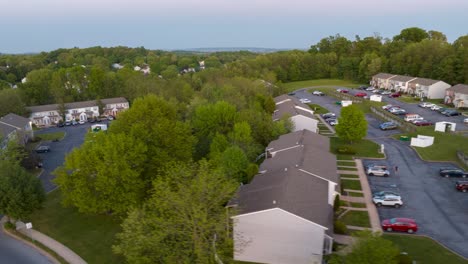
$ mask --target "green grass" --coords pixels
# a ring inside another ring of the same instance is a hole
[[[338,166],[338,170],[347,171],[356,171],[359,169],[355,168],[351,168],[343,167]]]
[[[336,156],[337,160],[348,160],[352,161],[350,160],[354,161],[353,157],[354,156],[350,155],[337,154]]]
[[[349,211],[339,219],[347,225],[363,227],[370,227],[370,223],[369,216],[367,211],[351,211],[353,210]]]
[[[350,202],[350,206],[352,207],[359,208],[366,208],[366,204],[364,203],[356,203]]]
[[[314,80],[300,81],[287,83],[283,84],[287,91],[293,91],[302,88],[310,87],[315,86],[338,86],[343,87],[354,88],[359,86],[360,85],[356,83],[351,81],[335,79],[316,79],[318,80]]]
[[[64,138],[65,134],[64,130],[59,132],[48,133],[42,134],[41,134],[35,136],[41,138],[41,140],[52,140],[56,139],[60,140]]]
[[[455,151],[460,150],[466,152],[464,153],[468,152],[468,139],[466,136],[450,133],[446,133],[433,131],[434,127],[424,127],[417,129],[417,133],[403,134],[404,135],[412,137],[416,137],[418,135],[434,136],[434,144],[431,146],[425,148],[415,147],[415,149],[424,160],[433,161],[451,161],[458,162],[462,167],[463,165],[459,161]],[[402,134],[394,137],[398,139]]]
[[[330,141],[331,145],[330,143],[331,152],[337,154],[337,148],[343,145],[349,145],[353,147],[356,151],[356,155],[348,155],[350,156],[354,156],[370,158],[383,158],[384,154],[378,153],[380,146],[376,143],[369,140],[363,139],[355,142],[351,144],[343,140],[338,137],[334,138],[331,138]],[[342,161],[342,155],[338,155],[337,159]]]
[[[352,161],[338,161],[337,164],[338,166],[342,165],[340,166],[355,166],[355,162],[354,160]]]
[[[348,196],[355,197],[364,197],[363,193],[353,192],[348,192]]]
[[[351,174],[340,174],[340,177],[351,178],[359,178],[359,175]]]
[[[446,263],[455,264],[467,264],[468,260],[462,258],[443,247],[433,240],[429,238],[425,237],[414,236],[406,235],[396,235],[384,234],[382,237],[393,242],[399,247],[402,252],[407,252],[417,263],[432,264]]]
[[[314,110],[314,114],[324,114],[330,112],[329,110],[319,105],[315,104],[306,104],[311,108],[309,109]]]
[[[53,238],[67,246],[89,263],[123,263],[122,259],[112,253],[111,247],[114,243],[114,238],[116,233],[120,232],[120,220],[116,217],[105,215],[87,215],[79,213],[76,209],[70,208],[63,208],[60,203],[60,191],[56,190],[47,195],[47,197],[44,208],[33,213],[29,220],[33,223],[35,229]]]
[[[359,180],[341,180],[341,184],[343,187],[343,189],[360,190],[362,190],[362,188]]]

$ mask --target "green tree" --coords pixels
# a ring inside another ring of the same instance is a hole
[[[416,27],[410,27],[412,28],[407,28],[402,30],[399,35],[394,36],[393,40],[395,41],[412,42],[419,42],[430,37],[430,36],[426,31],[426,30]]]
[[[39,179],[25,171],[18,163],[0,159],[0,214],[4,214],[14,219],[25,219],[35,210],[40,208],[45,198],[45,194]]]
[[[216,162],[222,169],[225,174],[230,178],[235,179],[239,182],[246,182],[246,169],[249,164],[248,159],[246,155],[242,149],[236,146],[232,146],[227,148]]]
[[[10,89],[2,89],[4,90],[0,90],[0,117],[7,115],[9,113],[14,113],[20,115],[25,115],[27,114],[27,110],[23,101],[22,100],[18,90]]]
[[[56,177],[55,182],[62,189],[63,204],[77,207],[79,211],[89,213],[96,213],[113,212],[122,213],[142,202],[150,183],[142,177],[142,172],[147,161],[147,146],[138,139],[121,134],[92,133],[87,136],[84,144],[80,148],[73,151],[66,157],[64,165],[56,169],[55,173]]]
[[[339,137],[347,141],[351,142],[355,141],[360,140],[366,136],[367,132],[367,122],[364,113],[358,107],[354,105],[350,105],[342,108],[340,117],[338,119],[338,123],[336,126],[336,132]]]
[[[202,161],[198,166],[183,164],[176,164],[168,165],[162,174],[154,180],[152,195],[150,199],[140,208],[131,211],[122,225],[122,232],[117,235],[118,243],[113,248],[116,253],[124,256],[129,263],[139,263],[143,264],[156,263],[215,263],[214,250],[215,245],[219,256],[228,255],[222,252],[233,244],[231,239],[229,221],[232,211],[226,211],[224,204],[232,197],[238,186],[235,181],[228,178],[220,171],[209,167],[207,162]]]

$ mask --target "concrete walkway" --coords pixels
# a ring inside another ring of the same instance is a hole
[[[368,180],[363,168],[362,160],[358,159],[356,159],[356,166],[358,169],[358,173],[360,180],[366,206],[368,210],[372,231],[376,232],[377,231],[382,231],[379,216],[375,205],[373,204],[372,199],[372,195]]]
[[[349,202],[358,203],[365,203],[364,197],[360,197],[346,196],[345,197],[344,195],[340,197],[341,200]],[[367,207],[367,204],[366,205]]]
[[[33,229],[26,229],[24,222],[17,222],[16,225],[19,232],[41,243],[47,247],[55,252],[69,263],[72,264],[86,264],[87,262],[83,260],[80,256],[75,253],[70,249],[59,242]]]

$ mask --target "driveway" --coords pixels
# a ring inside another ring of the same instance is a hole
[[[40,134],[57,132],[60,131],[64,131],[66,134],[64,139],[58,142],[53,142],[49,141],[40,143],[43,145],[47,145],[51,147],[51,151],[47,153],[43,153],[39,154],[43,160],[42,162],[44,171],[39,177],[41,181],[46,192],[50,192],[56,188],[56,185],[51,181],[56,177],[51,174],[56,168],[64,163],[65,156],[75,148],[80,146],[84,142],[84,138],[86,133],[92,124],[87,123],[82,125],[61,127],[53,127],[39,130],[35,132],[35,135],[40,136]],[[103,125],[107,122],[102,122]]]

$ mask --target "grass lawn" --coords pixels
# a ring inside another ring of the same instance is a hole
[[[359,169],[355,168],[351,168],[343,167],[338,166],[338,170],[347,171],[356,171]]]
[[[342,178],[341,182],[341,186],[342,184],[343,189],[360,190],[362,190],[361,185],[359,180],[343,180]]]
[[[366,204],[364,203],[356,203],[350,202],[350,206],[352,207],[359,208],[366,208]]]
[[[314,110],[314,114],[324,114],[330,112],[329,110],[319,105],[315,104],[306,104],[311,108],[309,109]]]
[[[348,196],[355,197],[364,197],[363,193],[353,192],[348,192],[348,194],[347,192]]]
[[[316,79],[318,80],[313,80],[301,81],[286,83],[283,84],[287,91],[293,91],[302,88],[310,87],[315,86],[339,86],[344,87],[355,88],[359,86],[359,84],[351,81],[335,79]]]
[[[351,161],[338,161],[337,164],[339,166],[355,166],[355,161],[353,160]]]
[[[59,241],[71,249],[89,263],[124,263],[123,259],[113,254],[111,247],[114,243],[115,234],[121,231],[120,225],[121,221],[118,218],[105,215],[87,215],[79,213],[76,209],[68,208],[63,208],[60,203],[60,191],[56,190],[47,195],[47,198],[43,209],[34,212],[30,219],[35,229]]]
[[[55,132],[51,133],[40,134],[35,137],[38,137],[42,139],[40,140],[52,140],[56,139],[60,140],[64,138],[65,134],[64,130],[59,132]]]
[[[354,159],[352,155],[348,155],[338,154],[336,156],[337,160],[345,160],[354,161]]]
[[[349,211],[340,218],[341,221],[347,225],[363,227],[370,227],[370,223],[369,216],[367,211],[351,211],[353,210]]]
[[[468,260],[462,258],[441,246],[436,242],[429,238],[416,236],[406,235],[396,235],[384,234],[383,236],[384,238],[393,242],[399,247],[402,252],[407,252],[417,263],[434,264],[444,263],[457,264],[467,264]]]
[[[404,134],[405,136],[415,137],[419,134],[420,135],[435,136],[434,145],[424,148],[415,147],[415,149],[424,160],[433,161],[454,161],[458,162],[458,158],[456,154],[457,149],[468,153],[468,139],[466,136],[455,134],[449,133],[445,133],[433,131],[432,127],[426,127],[422,128],[417,128],[418,133]],[[395,138],[399,138],[400,134]]]
[[[384,154],[378,153],[380,146],[374,142],[373,142],[369,140],[363,139],[352,144],[347,144],[349,143],[343,140],[338,137],[334,138],[331,138],[330,141],[331,145],[330,143],[331,152],[337,154],[337,148],[343,145],[349,145],[353,147],[356,151],[356,155],[348,155],[351,156],[355,156],[371,158],[383,158]],[[338,155],[337,158],[339,160],[343,160],[342,155]]]
[[[351,174],[340,174],[340,177],[351,178],[359,178],[359,175]]]

